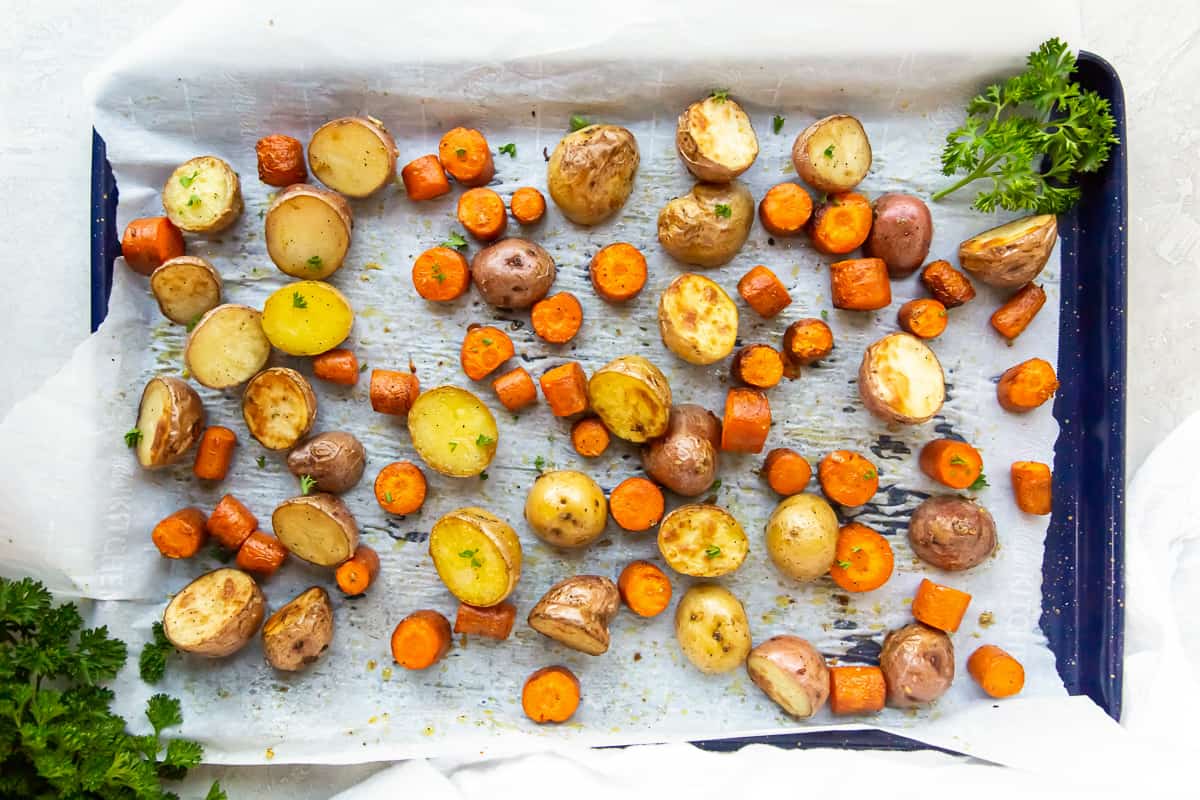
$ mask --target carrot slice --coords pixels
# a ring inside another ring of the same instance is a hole
[[[296,138],[280,134],[274,134],[258,139],[255,147],[258,174],[261,181],[271,186],[284,187],[299,183],[304,183],[307,179],[307,172],[302,143]]]
[[[228,428],[220,426],[210,426],[204,432],[199,443],[193,468],[193,472],[197,478],[218,481],[226,478],[237,442],[236,433]]]
[[[629,243],[619,242],[607,246],[598,251],[591,261],[589,271],[593,286],[598,296],[611,303],[620,303],[631,299],[641,292],[647,280],[648,273],[646,259],[638,249]]]
[[[939,439],[928,442],[922,449],[919,458],[920,469],[932,479],[948,487],[961,490],[969,487],[979,478],[983,471],[982,457],[974,447],[965,442],[949,439]]]
[[[285,561],[288,551],[276,537],[261,531],[255,531],[245,540],[237,551],[236,562],[239,569],[266,577],[273,575]]]
[[[793,301],[781,280],[766,266],[758,265],[752,268],[738,281],[738,292],[747,303],[756,313],[765,318],[773,318]]]
[[[429,200],[449,193],[451,187],[437,155],[429,154],[411,161],[401,171],[401,178],[409,199],[415,201]]]
[[[779,184],[769,189],[760,202],[758,210],[763,227],[770,233],[776,236],[791,236],[801,232],[810,218],[813,210],[812,199],[806,190],[797,184],[789,182]]]
[[[835,450],[826,455],[818,465],[818,479],[823,492],[828,499],[843,506],[852,507],[860,506],[868,502],[877,492],[879,484],[878,472],[873,463],[860,454],[845,450]]]
[[[899,308],[898,315],[898,324],[901,329],[913,335],[923,339],[930,339],[935,338],[944,332],[947,326],[947,309],[939,300],[927,298],[909,300]]]
[[[531,377],[523,367],[518,367],[495,379],[492,385],[501,403],[510,411],[515,412],[535,402],[537,397],[536,387]]]
[[[164,262],[185,253],[185,244],[181,231],[166,217],[135,218],[128,224],[124,232],[121,243],[121,253],[130,268],[142,275],[149,275]]]
[[[864,258],[839,261],[830,265],[831,301],[834,307],[845,310],[868,311],[881,309],[890,304],[892,299],[890,278],[884,260],[876,258]]]
[[[611,437],[606,427],[598,418],[591,417],[578,420],[572,428],[571,436],[573,447],[579,455],[588,458],[593,458],[603,455],[610,443]]]
[[[382,509],[390,514],[405,515],[414,513],[422,507],[426,497],[427,485],[425,478],[419,467],[408,461],[400,461],[391,463],[382,468],[375,479],[373,489],[376,500]]]
[[[479,607],[463,603],[459,605],[454,626],[454,632],[469,635],[475,635],[497,640],[506,640],[510,634],[514,624],[517,610],[515,605],[507,601],[491,607]]]
[[[721,449],[725,451],[756,453],[761,452],[769,433],[771,422],[770,404],[765,394],[754,389],[732,388],[727,394],[721,437]]]
[[[438,154],[442,167],[454,177],[456,181],[465,186],[472,187],[482,186],[490,181],[494,175],[494,161],[486,138],[477,130],[461,127],[457,127],[444,134],[440,141]]]
[[[1041,515],[1051,514],[1052,508],[1052,473],[1049,466],[1041,462],[1019,461],[1011,465],[1011,479],[1016,503],[1019,509],[1025,513]]]
[[[553,415],[560,417],[570,416],[585,411],[588,407],[588,400],[586,388],[587,380],[581,365],[576,362],[570,362],[551,369],[539,378],[542,390]]]
[[[503,200],[498,193],[488,188],[475,188],[465,192],[460,197],[457,208],[457,218],[470,234],[481,241],[489,242],[498,238],[505,230],[507,223],[507,216]]]
[[[243,504],[230,494],[225,494],[209,516],[206,526],[207,532],[223,547],[236,552],[244,542],[258,527],[257,518]]]
[[[435,302],[449,302],[463,295],[469,289],[471,277],[468,264],[464,255],[456,250],[442,245],[425,251],[415,260],[412,270],[412,281],[417,293],[424,299]]]
[[[831,711],[836,715],[868,714],[880,711],[884,708],[886,699],[886,683],[882,670],[875,666],[851,666],[829,668],[830,686],[829,700]]]
[[[862,592],[874,590],[882,586],[889,580],[894,568],[894,555],[888,540],[877,532],[859,523],[848,523],[839,530],[834,564],[830,569],[830,575],[838,586],[849,592]]]
[[[623,602],[636,614],[643,617],[655,617],[669,606],[672,590],[669,578],[661,569],[650,562],[640,560],[629,563],[621,572],[618,582],[618,589]]]
[[[804,491],[811,479],[812,471],[809,462],[794,450],[786,448],[776,448],[768,453],[763,466],[763,472],[770,487],[778,494],[788,496]]]
[[[989,322],[999,334],[1010,340],[1017,338],[1025,329],[1042,308],[1046,301],[1046,293],[1040,286],[1030,283],[1020,289],[992,314]]]
[[[869,235],[873,220],[873,210],[866,196],[853,192],[828,195],[828,199],[817,207],[808,223],[808,231],[814,248],[825,254],[842,255],[849,253],[861,246]]]
[[[376,551],[369,546],[359,544],[351,558],[339,565],[335,574],[336,581],[340,589],[348,596],[355,596],[363,594],[375,580],[380,570],[380,560]]]
[[[792,323],[785,331],[783,346],[784,357],[793,365],[806,366],[826,357],[831,353],[834,346],[832,331],[824,321],[814,318],[805,318]]]
[[[398,624],[392,634],[390,642],[392,654],[395,661],[406,669],[415,670],[426,669],[439,661],[449,650],[451,642],[451,628],[447,619],[437,611],[424,609],[411,613]]]
[[[784,375],[784,365],[782,356],[774,348],[764,344],[754,344],[740,349],[732,361],[731,370],[735,380],[757,389],[766,389],[777,385]]]
[[[463,341],[460,353],[461,364],[465,374],[473,380],[481,380],[514,355],[514,347],[508,335],[499,329],[491,326],[480,326],[469,329]]]
[[[920,280],[930,294],[947,308],[959,307],[974,298],[976,293],[969,279],[944,260],[937,260],[923,267]]]
[[[971,595],[951,587],[935,583],[927,579],[923,579],[912,601],[911,607],[914,618],[926,625],[950,633],[956,632],[972,599]]]
[[[207,540],[206,518],[203,512],[192,506],[175,512],[157,523],[152,532],[152,540],[163,557],[176,559],[189,558],[195,555],[203,546]]]
[[[336,348],[314,357],[312,363],[314,376],[322,380],[341,385],[356,385],[360,374],[359,364],[356,356],[352,350],[341,348]]]
[[[649,480],[641,477],[632,477],[624,480],[612,490],[609,500],[609,508],[614,520],[624,531],[639,532],[647,530],[658,524],[662,517],[665,509],[665,499],[659,487]]]
[[[543,195],[534,187],[522,187],[514,191],[510,200],[510,208],[513,218],[523,225],[529,225],[538,222],[544,215],[546,208],[546,203]]]
[[[533,305],[531,312],[531,323],[536,334],[547,342],[554,344],[564,344],[570,341],[580,330],[583,320],[583,309],[577,298],[569,292],[564,291],[542,299]]]
[[[1003,698],[1013,696],[1022,690],[1024,683],[1024,669],[1019,661],[997,646],[988,644],[977,648],[968,659],[967,666],[972,678],[978,683],[985,693],[994,698]]]
[[[379,413],[402,416],[407,415],[419,393],[419,380],[415,374],[391,370],[375,369],[371,373],[369,395],[372,408]]]
[[[522,706],[525,713],[531,720],[540,724],[550,722],[559,723],[567,721],[576,711],[580,702],[580,684],[575,675],[565,666],[551,666],[537,670],[526,680],[522,692]]]
[[[1032,358],[1007,370],[1002,376],[997,386],[997,395],[1000,405],[1007,411],[1015,413],[1026,413],[1040,406],[1052,397],[1059,385],[1053,366],[1043,359]]]

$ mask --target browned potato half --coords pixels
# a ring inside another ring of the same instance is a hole
[[[319,490],[338,494],[348,491],[358,483],[362,476],[366,462],[366,454],[363,445],[353,434],[343,431],[334,431],[319,434],[308,439],[293,449],[287,459],[288,470],[298,477],[306,475],[314,479]]]
[[[913,273],[923,264],[930,248],[934,229],[931,215],[927,205],[916,196],[900,193],[890,193],[879,196],[873,203],[873,221],[871,231],[863,247],[864,256],[882,259],[886,264],[890,278],[903,278]]]
[[[742,564],[748,554],[749,542],[740,524],[729,512],[715,505],[701,504],[690,504],[672,510],[660,523],[657,542],[660,551],[669,566],[682,574],[697,577],[718,577],[734,571]]]
[[[227,162],[214,156],[203,156],[191,159],[177,167],[165,183],[162,194],[162,205],[170,221],[182,231],[197,233],[218,233],[234,223],[243,210],[243,202],[238,175]]]
[[[267,661],[274,668],[283,671],[298,671],[316,661],[332,642],[334,631],[334,621],[333,608],[328,593],[321,587],[315,586],[306,590],[274,613],[268,618],[262,629],[263,650]]]
[[[640,443],[661,435],[667,430],[672,398],[670,386],[664,374],[653,363],[640,356],[629,355],[620,357],[593,373],[588,383],[589,405],[613,435],[631,442]]]
[[[697,183],[688,194],[670,199],[660,212],[657,224],[658,239],[667,253],[681,262],[704,267],[716,267],[728,263],[740,250],[748,237],[755,215],[755,204],[750,191],[740,182],[735,181],[728,183]]]
[[[481,474],[492,461],[496,450],[499,434],[495,419],[488,407],[475,395],[467,390],[452,386],[442,386],[420,394],[408,413],[407,422],[414,448],[424,461],[437,472],[453,477],[469,477]]]
[[[603,491],[593,479],[581,472],[570,470],[544,472],[536,479],[529,491],[524,508],[525,518],[531,529],[538,538],[552,545],[567,548],[584,548],[603,533],[607,522],[607,501]]]
[[[721,93],[691,104],[680,116],[677,124],[676,147],[687,169],[700,181],[719,183],[731,181],[747,170],[755,161],[759,150],[757,138],[750,119],[739,104]]]
[[[885,421],[908,424],[919,424],[932,419],[942,407],[945,397],[945,379],[941,365],[931,348],[921,340],[909,334],[897,332],[885,336],[868,347],[864,354],[858,373],[858,389],[865,406],[869,411]]]
[[[884,674],[889,704],[901,708],[913,707],[933,702],[949,689],[955,674],[955,661],[953,643],[947,634],[918,623],[913,623],[892,631],[885,637],[880,657],[880,667]]]
[[[610,641],[608,626],[619,608],[620,598],[617,586],[609,578],[591,575],[579,575],[562,581],[551,587],[528,614],[528,624],[540,633],[570,648],[592,655],[600,655],[607,651]]]
[[[471,262],[471,278],[484,301],[495,307],[510,309],[528,308],[546,296],[555,281],[556,269],[554,260],[546,250],[536,243],[521,238],[508,238],[492,244],[476,253]]]
[[[595,225],[610,217],[622,207],[631,193],[640,158],[636,139],[628,129],[613,125],[590,125],[563,137],[554,149],[547,166],[547,186],[551,197],[565,217],[579,225]]]
[[[179,461],[199,438],[205,426],[205,412],[200,398],[193,388],[182,380],[171,376],[158,376],[150,380],[144,388],[139,404],[137,419],[134,429],[137,433],[135,451],[139,464],[146,469],[159,468]]]
[[[317,400],[309,382],[298,372],[290,368],[274,367],[262,371],[253,377],[247,385],[242,397],[242,414],[251,435],[265,447],[272,450],[289,449],[308,433],[314,423],[317,411]]]
[[[264,614],[264,598],[254,579],[248,573],[232,568],[221,568],[197,577],[170,600],[163,615],[163,632],[174,647],[180,650],[202,656],[216,658],[231,655],[243,647],[260,627]]]
[[[709,490],[716,478],[719,462],[721,422],[711,411],[695,404],[682,404],[671,408],[667,430],[663,436],[648,443],[642,450],[643,467],[654,481],[678,494],[690,497],[700,495]]]
[[[942,495],[928,498],[915,509],[910,519],[908,534],[913,551],[919,558],[936,567],[950,571],[969,569],[983,562],[996,548],[997,536],[994,520],[986,508],[968,499],[954,495]]]
[[[675,617],[675,632],[682,651],[691,663],[702,672],[712,674],[729,672],[745,662],[751,650],[751,631],[743,605],[731,592],[718,584],[700,584],[690,588],[679,601]]]
[[[291,276],[313,280],[323,280],[338,270],[342,265],[350,246],[353,223],[352,210],[340,194],[305,184],[294,184],[281,191],[270,205],[265,216],[265,238],[269,257],[281,271]]]
[[[261,370],[270,356],[271,345],[262,328],[262,315],[258,310],[244,305],[224,304],[214,308],[201,317],[192,330],[184,350],[185,365],[193,378],[202,385],[214,389],[225,389],[244,383]]]
[[[335,494],[317,493],[290,498],[278,505],[272,515],[273,530],[280,542],[294,555],[317,566],[334,567],[348,559],[358,545],[359,533],[356,520],[345,504]]]
[[[468,507],[449,512],[433,525],[429,541],[429,552],[439,576],[450,592],[461,601],[473,606],[488,607],[498,605],[511,594],[520,578],[522,565],[522,548],[516,532],[500,518],[482,508]]]
[[[202,316],[221,303],[222,283],[218,272],[205,260],[199,257],[183,255],[167,260],[153,271],[150,277],[150,290],[164,316],[178,324],[196,324]]]
[[[829,695],[829,673],[823,655],[807,641],[793,635],[781,635],[770,638],[752,649],[746,663],[747,671],[752,680],[765,694],[788,714],[801,719],[809,718],[823,707]]]
[[[836,558],[836,547],[839,529],[837,516],[828,502],[815,494],[801,493],[786,498],[779,503],[766,523],[765,544],[771,560],[782,573],[798,581],[812,581],[826,574]]]
[[[680,358],[689,363],[700,365],[712,364],[729,355],[735,346],[738,330],[738,311],[736,305],[725,291],[715,282],[703,276],[692,273],[686,273],[676,278],[663,292],[658,302],[658,321],[660,334],[665,345]]]
[[[313,135],[308,146],[308,161],[311,174],[332,190],[352,198],[365,198],[394,180],[398,151],[394,140],[379,120],[368,117],[344,117],[325,123]]]
[[[1055,215],[1028,216],[986,231],[963,242],[959,249],[959,260],[962,267],[983,282],[1001,288],[1018,288],[1035,279],[1044,268],[1057,241],[1057,220]]]
[[[865,178],[872,164],[872,153],[870,143],[862,124],[852,116],[841,114],[826,117],[813,123],[799,134],[793,145],[792,158],[797,174],[810,186],[820,192],[839,193],[851,191]]]

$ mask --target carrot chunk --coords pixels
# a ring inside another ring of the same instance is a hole
[[[792,365],[806,366],[826,357],[831,353],[834,346],[832,331],[824,321],[814,318],[805,318],[792,323],[785,331],[783,347],[783,355]]]
[[[437,155],[429,154],[411,161],[401,171],[401,178],[409,199],[415,201],[429,200],[449,193],[451,186]]]
[[[863,258],[839,261],[830,265],[831,297],[833,305],[837,308],[846,310],[865,311],[877,310],[886,307],[892,300],[890,280],[885,261],[877,258]]]
[[[739,452],[757,453],[761,452],[770,430],[771,418],[770,404],[765,394],[754,389],[732,388],[727,394],[721,436],[721,450]]]
[[[590,417],[579,420],[573,425],[571,435],[573,447],[579,455],[588,458],[594,458],[603,454],[607,449],[610,443],[611,437],[606,427],[598,418]]]
[[[515,605],[507,601],[491,607],[479,607],[463,603],[459,604],[454,626],[454,632],[469,635],[475,635],[496,640],[504,640],[508,638],[514,625],[517,609]]]
[[[469,329],[462,343],[460,354],[461,363],[464,373],[473,380],[482,380],[515,354],[513,343],[506,333],[492,326],[480,326]]]
[[[360,544],[356,548],[352,556],[338,567],[334,576],[340,589],[348,596],[356,596],[365,593],[370,586],[374,582],[380,571],[380,560],[376,551],[369,546]]]
[[[537,397],[536,387],[531,377],[523,367],[518,367],[494,379],[492,384],[493,388],[502,404],[510,411],[515,412],[535,402]]]
[[[128,224],[124,232],[121,243],[121,253],[130,268],[142,275],[149,275],[164,262],[185,253],[185,244],[181,231],[166,217],[135,218]]]
[[[1025,513],[1041,515],[1051,514],[1052,508],[1052,473],[1049,466],[1041,462],[1019,461],[1011,465],[1011,479],[1016,503],[1019,509]]]
[[[629,563],[621,572],[618,582],[618,589],[623,602],[636,614],[643,617],[655,617],[669,606],[672,590],[669,578],[661,569],[650,562],[640,560]]]
[[[650,529],[659,523],[665,510],[665,499],[661,490],[650,480],[640,477],[632,477],[624,480],[612,490],[609,500],[609,507],[612,517],[622,529],[632,532],[640,532]]]
[[[360,372],[357,357],[351,349],[337,348],[314,357],[312,363],[314,376],[319,379],[340,385],[352,386],[357,384]]]
[[[978,683],[985,693],[994,698],[1003,698],[1013,696],[1022,690],[1024,683],[1024,669],[1019,661],[997,646],[986,644],[975,650],[968,659],[967,665],[969,674]]]
[[[939,439],[928,442],[922,449],[919,458],[920,469],[932,479],[948,487],[961,490],[970,487],[979,478],[983,471],[983,461],[978,451],[968,443],[949,439]]]
[[[444,134],[439,143],[438,154],[442,167],[454,177],[456,181],[465,186],[472,187],[484,186],[494,177],[494,161],[486,138],[477,130],[461,127],[457,127]]]
[[[428,668],[439,661],[449,651],[451,643],[451,628],[447,619],[437,611],[424,609],[411,613],[400,622],[393,631],[390,642],[393,658],[399,664],[408,670],[420,670]]]
[[[425,478],[419,467],[408,461],[392,462],[382,468],[376,477],[373,487],[375,498],[382,509],[390,514],[405,515],[415,513],[422,507],[426,497],[427,485]]]
[[[770,487],[778,494],[788,496],[804,491],[811,479],[812,471],[809,462],[794,450],[786,448],[776,448],[768,453],[763,466],[763,473]]]
[[[261,531],[255,531],[245,540],[237,551],[236,562],[239,569],[266,577],[273,575],[285,561],[288,551],[276,537]]]
[[[514,191],[510,200],[510,211],[519,224],[528,225],[538,222],[544,215],[546,208],[546,203],[544,197],[540,191],[532,187],[521,187]]]
[[[1030,283],[1020,289],[992,314],[989,322],[999,334],[1010,340],[1017,338],[1033,320],[1046,302],[1046,294],[1041,286]]]
[[[419,393],[419,381],[416,375],[410,373],[390,370],[374,369],[371,373],[369,395],[372,408],[378,413],[405,416],[411,408]]]
[[[766,266],[758,265],[753,267],[738,281],[738,293],[756,313],[765,318],[773,318],[793,301],[781,280]]]
[[[195,555],[203,546],[207,540],[206,518],[203,512],[192,506],[175,512],[156,524],[152,532],[152,540],[163,557],[176,559],[189,558]]]
[[[877,532],[859,523],[849,523],[839,529],[834,565],[830,569],[830,576],[839,587],[850,592],[862,592],[874,590],[882,586],[890,579],[894,566],[894,555],[888,540]]]
[[[1024,413],[1034,410],[1052,397],[1059,385],[1053,366],[1043,359],[1032,358],[1007,370],[1002,376],[997,386],[997,397],[1002,408],[1012,413]]]
[[[814,248],[825,254],[842,255],[849,253],[861,246],[868,238],[873,221],[873,210],[870,203],[864,195],[853,192],[830,194],[827,201],[819,205],[808,222],[808,231]]]
[[[782,356],[774,348],[764,344],[754,344],[740,349],[733,359],[731,368],[734,379],[756,389],[766,389],[777,385],[784,375],[784,365]]]
[[[304,183],[307,179],[307,172],[302,143],[296,138],[280,134],[274,134],[258,139],[255,148],[258,174],[261,181],[271,186],[284,187],[299,183]]]
[[[435,302],[449,302],[463,295],[469,289],[471,277],[468,264],[464,255],[456,250],[445,246],[438,246],[425,251],[418,256],[413,265],[412,272],[412,282],[417,292],[423,299]]]
[[[924,578],[919,586],[911,606],[914,618],[926,625],[950,633],[956,632],[972,599],[972,595],[950,587],[936,583]]]
[[[570,362],[551,369],[540,377],[541,388],[553,415],[560,417],[564,417],[583,412],[588,408],[587,379],[581,365],[576,362]]]
[[[590,263],[589,272],[593,286],[598,296],[611,303],[621,303],[633,298],[642,290],[647,280],[648,273],[646,259],[639,250],[629,243],[619,242],[608,245],[597,252]]]
[[[835,450],[826,455],[818,465],[818,479],[823,492],[828,499],[843,506],[852,507],[860,506],[868,502],[878,490],[879,482],[878,472],[873,463],[860,454],[846,450]]]
[[[457,218],[470,234],[481,241],[488,242],[495,240],[504,232],[507,224],[507,215],[503,200],[498,193],[488,188],[475,188],[464,192],[459,199],[457,209]]]
[[[583,320],[583,309],[577,298],[569,292],[561,292],[544,298],[533,305],[531,312],[531,324],[536,334],[544,340],[553,344],[564,344],[570,341],[580,330]]]
[[[974,298],[976,293],[969,279],[944,260],[937,260],[925,266],[921,274],[921,281],[930,294],[948,309],[960,306]]]
[[[207,521],[206,530],[223,547],[236,552],[244,542],[258,527],[257,519],[239,500],[227,493],[217,504]]]
[[[758,210],[763,227],[770,233],[776,236],[791,236],[801,232],[810,218],[813,210],[812,199],[806,190],[798,184],[789,182],[779,184],[769,189],[760,202]]]
[[[236,433],[228,428],[220,426],[210,426],[204,432],[199,443],[193,468],[193,472],[197,478],[216,481],[223,480],[227,475],[237,441]]]
[[[525,683],[522,692],[522,706],[525,713],[530,719],[539,724],[550,722],[559,723],[569,720],[578,708],[580,701],[580,684],[575,675],[565,666],[552,666],[540,669],[531,674]]]
[[[927,298],[909,300],[899,308],[898,315],[898,323],[901,329],[919,338],[926,339],[935,338],[945,331],[948,320],[947,309],[939,300]]]
[[[829,668],[830,686],[829,700],[831,711],[836,715],[870,714],[880,711],[884,708],[886,699],[886,684],[883,672],[879,667],[871,666],[850,666]]]

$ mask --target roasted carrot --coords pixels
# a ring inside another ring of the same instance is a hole
[[[502,404],[510,411],[515,412],[535,402],[537,397],[536,387],[531,377],[523,367],[518,367],[494,379],[492,383],[493,388]]]
[[[468,264],[464,255],[456,250],[442,245],[425,251],[415,260],[412,270],[412,281],[417,292],[423,299],[435,302],[446,302],[454,300],[463,295],[469,289],[471,278]]]
[[[526,680],[522,692],[522,706],[525,713],[530,719],[539,724],[550,722],[559,723],[567,721],[576,711],[580,703],[580,684],[575,675],[565,666],[551,666],[537,670]]]
[[[741,348],[733,359],[731,367],[732,375],[735,380],[757,389],[768,389],[778,384],[784,373],[783,358],[776,349],[764,344],[755,344]]]
[[[533,305],[531,312],[531,324],[536,334],[544,340],[552,344],[564,344],[570,341],[580,330],[583,320],[583,310],[580,303],[573,294],[564,291],[544,298]]]
[[[624,480],[612,490],[609,500],[609,507],[612,517],[622,529],[632,532],[641,532],[656,526],[662,518],[665,508],[665,499],[659,487],[650,480],[640,477],[632,477]]]
[[[405,515],[414,513],[421,508],[426,498],[427,484],[424,476],[419,467],[408,461],[400,461],[388,464],[381,469],[374,482],[373,489],[376,500],[382,509],[390,514]]]
[[[405,416],[411,408],[419,393],[419,380],[415,374],[391,370],[375,369],[371,373],[369,395],[373,410],[380,413]]]
[[[794,450],[787,448],[776,448],[769,452],[764,462],[762,472],[772,490],[781,495],[788,496],[802,492],[811,480],[812,472],[809,462]]]
[[[510,211],[519,224],[528,225],[538,222],[544,215],[546,208],[546,203],[544,197],[540,191],[532,187],[521,187],[514,191],[510,200]]]
[[[805,318],[792,323],[785,331],[783,346],[783,356],[793,365],[806,366],[826,357],[831,353],[834,346],[832,331],[824,321],[814,318]]]
[[[982,457],[974,447],[965,442],[944,438],[930,441],[922,448],[919,458],[920,469],[930,478],[948,487],[961,490],[970,487],[979,478],[983,471]]]
[[[554,416],[564,417],[585,411],[588,407],[588,400],[586,388],[587,381],[586,376],[580,364],[576,362],[569,362],[549,370],[540,377],[541,389]]]
[[[862,592],[874,590],[882,586],[890,579],[894,566],[894,555],[888,540],[877,532],[861,524],[852,522],[840,528],[836,548],[835,562],[830,569],[830,576],[839,587],[850,592]]]
[[[365,593],[378,575],[380,568],[380,560],[376,551],[369,546],[360,544],[356,548],[352,556],[338,567],[335,574],[335,578],[338,586],[346,595],[355,596]]]
[[[925,625],[950,633],[956,632],[972,598],[969,594],[945,585],[938,584],[923,578],[912,601],[911,608],[914,618]]]
[[[878,472],[873,463],[860,454],[846,450],[835,450],[826,455],[818,465],[818,479],[823,492],[829,500],[847,507],[861,506],[870,500],[878,490],[879,482]]]
[[[209,516],[206,527],[207,532],[223,547],[236,552],[244,542],[258,527],[257,518],[243,504],[230,494],[225,494]]]
[[[1002,375],[997,387],[997,395],[1000,405],[1009,412],[1020,413],[1030,412],[1040,406],[1052,397],[1059,385],[1053,366],[1043,359],[1032,358],[1009,369]]]
[[[946,328],[948,320],[946,307],[939,300],[927,298],[919,298],[903,303],[898,312],[898,324],[901,329],[921,339],[932,339],[942,334]]]
[[[507,216],[503,200],[498,193],[488,188],[474,188],[466,191],[460,196],[457,207],[457,219],[472,236],[484,242],[490,242],[500,237],[507,225]]]
[[[845,310],[868,311],[884,308],[891,303],[891,285],[886,263],[880,258],[862,258],[839,261],[830,265],[831,299],[834,307]]]
[[[623,242],[618,242],[602,248],[591,260],[589,270],[591,281],[598,296],[611,303],[621,303],[633,298],[642,290],[647,280],[647,263],[643,254],[633,245]]]
[[[978,683],[985,693],[994,698],[1003,698],[1013,696],[1022,690],[1024,683],[1024,669],[1019,661],[997,646],[988,644],[977,648],[968,659],[967,665],[968,671],[974,680]]]
[[[789,305],[792,300],[786,288],[774,272],[762,265],[753,266],[738,282],[738,293],[756,313],[765,318],[772,318]]]
[[[572,444],[577,453],[586,458],[594,458],[603,454],[607,449],[610,443],[610,435],[604,424],[597,417],[588,417],[578,421],[573,425],[571,433]]]
[[[1046,294],[1040,285],[1029,283],[1020,289],[992,314],[990,319],[991,325],[1002,336],[1010,340],[1017,338],[1025,329],[1039,312],[1046,301]]]
[[[438,154],[441,164],[460,184],[470,187],[484,186],[494,177],[494,162],[487,140],[478,130],[456,127],[443,135],[440,141]]]
[[[236,562],[239,569],[266,577],[273,575],[285,561],[288,551],[276,537],[261,531],[255,531],[248,536],[237,551]]]
[[[156,524],[152,532],[152,541],[164,557],[176,559],[189,558],[195,555],[203,546],[207,540],[206,519],[203,512],[193,507],[187,507],[173,513]]]
[[[307,170],[302,143],[296,138],[280,134],[274,134],[258,139],[255,147],[258,175],[262,182],[275,187],[285,187],[293,184],[304,183],[307,179]]]
[[[875,666],[850,666],[829,668],[830,689],[829,694],[830,710],[836,715],[868,714],[880,711],[884,708],[886,699],[886,683],[882,670]]]
[[[947,308],[952,308],[961,306],[975,297],[975,291],[969,279],[962,273],[954,269],[947,261],[937,260],[923,267],[920,280],[930,294]]]
[[[336,348],[314,357],[312,361],[313,373],[316,378],[337,384],[351,386],[357,384],[360,372],[359,364],[356,356],[352,350],[341,348]]]
[[[826,201],[817,206],[808,223],[808,231],[814,248],[823,253],[834,255],[844,255],[860,247],[868,238],[873,221],[872,205],[864,195],[852,192],[829,195]]]
[[[429,200],[450,193],[451,186],[437,155],[431,154],[416,159],[405,165],[401,171],[401,176],[408,198],[414,201]]]
[[[721,437],[721,449],[725,451],[760,453],[769,433],[771,422],[770,404],[765,394],[757,390],[741,388],[731,388],[727,393]]]
[[[618,582],[618,587],[621,598],[634,614],[644,617],[654,617],[666,609],[673,593],[669,578],[660,568],[649,562],[640,560],[630,563],[621,572]]]
[[[479,607],[463,603],[459,605],[454,626],[454,632],[469,635],[475,635],[496,640],[506,640],[510,634],[514,624],[517,610],[515,605],[507,601],[491,607]]]
[[[128,224],[124,232],[121,243],[121,253],[129,267],[140,274],[149,276],[162,263],[185,253],[185,244],[182,234],[167,217],[136,218]]]
[[[406,669],[415,670],[426,669],[439,661],[449,650],[451,643],[451,628],[447,619],[437,611],[424,609],[411,613],[400,622],[393,631],[390,642],[392,654],[395,661]]]
[[[193,473],[197,478],[216,481],[223,480],[227,475],[237,441],[237,434],[229,428],[219,426],[210,426],[204,431],[199,443],[193,468]]]
[[[499,329],[491,326],[476,326],[469,329],[462,343],[460,354],[461,365],[465,374],[473,380],[481,380],[514,355],[514,347],[508,335]]]
[[[1011,479],[1016,503],[1019,509],[1025,513],[1041,515],[1051,514],[1052,508],[1052,472],[1048,465],[1040,462],[1018,461],[1011,465]]]
[[[801,232],[811,216],[813,209],[812,199],[804,188],[795,183],[788,182],[775,185],[765,194],[758,207],[759,216],[763,226],[768,232],[776,236],[791,236]]]

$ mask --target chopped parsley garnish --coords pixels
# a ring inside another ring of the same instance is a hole
[[[180,185],[185,188],[190,188],[193,182],[198,175],[199,170],[195,170],[190,175],[182,176],[179,179]]]
[[[569,122],[569,127],[571,132],[577,131],[589,126],[591,124],[585,117],[576,114],[571,116]]]
[[[544,470],[546,463],[544,457],[539,455],[535,458],[534,463],[535,468],[540,472]]]
[[[711,560],[721,554],[721,549],[712,543],[705,548],[704,553],[705,557]]]
[[[467,246],[467,242],[465,238],[456,232],[452,231],[447,239],[442,244],[442,246],[454,249],[459,249]]]
[[[956,454],[951,457],[949,463],[952,465],[965,466],[968,462],[961,456]]]
[[[306,260],[306,264],[309,269],[318,270],[322,267],[322,258],[315,254]]]
[[[495,438],[480,433],[475,442],[478,447],[487,447],[492,445],[496,442]]]
[[[780,115],[775,115],[772,120],[772,127],[773,133],[778,134],[782,131],[785,123],[785,118]]]
[[[302,495],[309,495],[317,486],[317,480],[310,475],[306,474],[300,477],[300,487]]]
[[[729,89],[713,89],[711,93],[712,99],[717,103],[722,103],[728,100]]]
[[[732,213],[731,206],[727,204],[717,204],[714,208],[714,213],[718,216],[724,218],[730,218]]]
[[[303,309],[308,307],[306,299],[298,291],[293,293],[293,307]]]
[[[143,434],[138,428],[134,427],[124,434],[124,439],[125,443],[128,448],[133,448],[137,446],[143,438]]]
[[[435,261],[432,267],[432,277],[439,283],[443,283],[447,277],[441,268],[439,263]]]
[[[824,157],[831,160],[834,158],[835,146],[831,143],[823,152]]]
[[[458,148],[454,151],[458,159],[465,159],[467,152],[465,148]]]
[[[979,491],[989,486],[986,476],[982,472],[979,477],[967,488],[971,491]]]
[[[508,143],[501,146],[498,151],[499,154],[504,154],[508,155],[512,158],[516,158],[517,152],[515,143]]]
[[[192,194],[187,202],[187,207],[199,206],[202,202],[200,196],[196,194]]]
[[[261,455],[256,458],[256,463],[259,469],[264,469],[266,465],[266,457]]]

